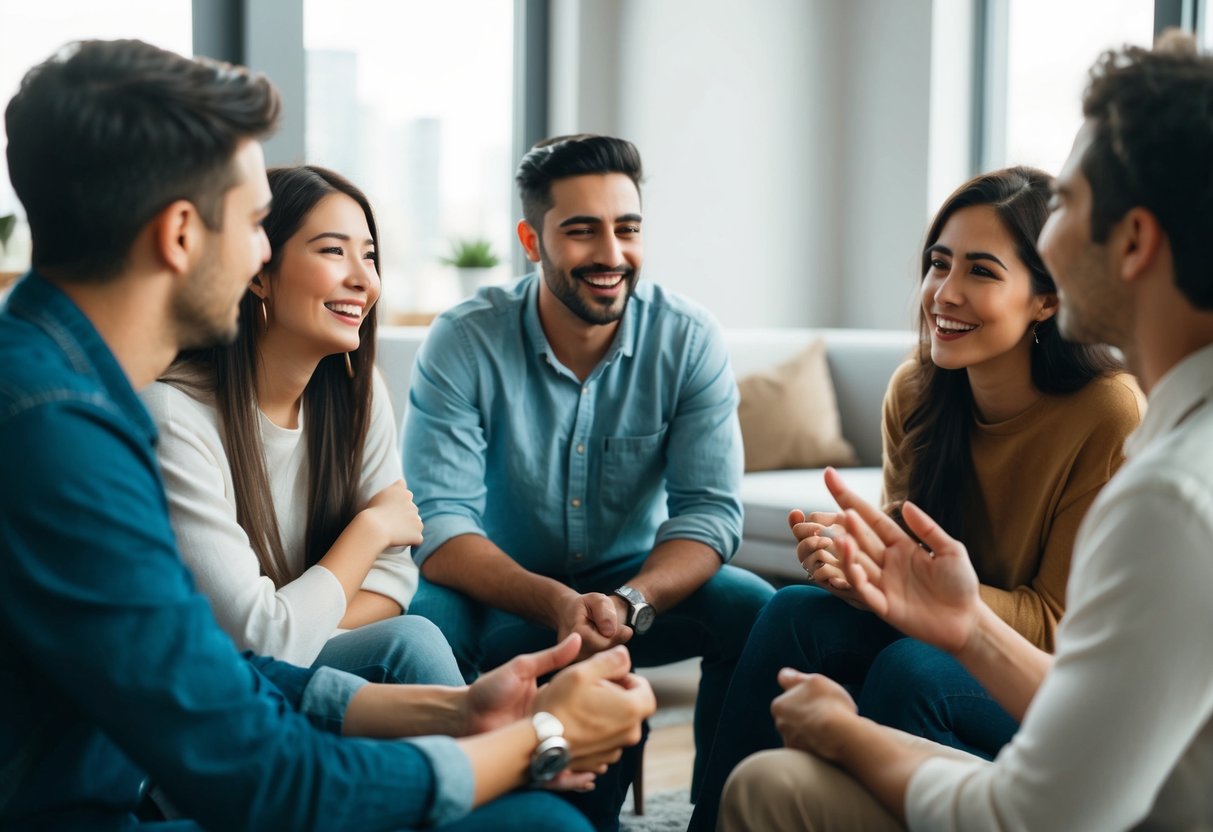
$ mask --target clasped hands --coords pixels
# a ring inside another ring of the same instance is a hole
[[[555,790],[592,790],[595,777],[620,758],[622,747],[636,744],[641,739],[641,722],[655,711],[656,704],[649,682],[630,672],[631,660],[624,646],[600,652],[590,658],[570,666],[582,649],[580,636],[574,633],[547,650],[521,655],[483,675],[469,687],[461,705],[463,733],[468,736],[500,728],[544,710],[561,720],[573,757],[567,769],[546,786]],[[547,684],[538,685],[538,679],[559,670]]]
[[[797,556],[813,582],[854,606],[871,611],[903,633],[955,654],[961,651],[977,631],[981,604],[978,579],[963,545],[945,533],[926,513],[910,502],[903,504],[902,517],[917,540],[881,511],[865,502],[846,486],[839,473],[830,467],[825,473],[825,484],[842,510],[838,513],[791,512],[788,519],[797,542]],[[784,668],[778,678],[785,692],[772,702],[772,713],[785,744],[834,759],[839,747],[839,726],[858,717],[855,704],[845,689],[828,678]]]
[[[570,591],[561,601],[556,610],[556,619],[554,623],[559,641],[574,633],[581,637],[581,646],[578,658],[583,659],[614,646],[625,644],[633,637],[633,629],[626,624],[627,614],[626,602],[618,596],[594,592],[581,594]]]

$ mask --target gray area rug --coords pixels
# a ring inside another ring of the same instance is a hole
[[[685,832],[690,819],[693,807],[689,802],[688,789],[666,791],[651,795],[646,795],[645,804],[646,812],[644,816],[637,816],[631,813],[631,797],[628,798],[620,818],[621,832]]]

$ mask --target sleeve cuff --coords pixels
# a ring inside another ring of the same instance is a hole
[[[427,759],[432,769],[435,786],[432,807],[426,817],[426,825],[436,826],[457,821],[472,810],[475,776],[470,761],[453,738],[442,736],[429,736],[410,739],[406,742],[419,750]]]
[[[660,525],[655,537],[654,546],[675,539],[693,540],[712,548],[726,563],[735,553],[740,543],[740,524],[734,524],[723,519],[702,514],[672,517]]]
[[[379,557],[368,573],[361,587],[364,590],[371,591],[388,597],[401,606],[402,610],[406,611],[417,589],[418,583],[418,569],[412,560],[407,547],[400,547],[389,550]]]
[[[413,561],[419,567],[439,547],[454,537],[465,534],[473,534],[484,537],[485,533],[478,523],[470,517],[453,514],[445,514],[425,519],[424,543],[413,552]]]
[[[365,679],[343,671],[328,667],[320,667],[313,674],[303,693],[300,709],[315,725],[333,733],[340,733],[343,720],[351,698],[363,686],[369,683]]]

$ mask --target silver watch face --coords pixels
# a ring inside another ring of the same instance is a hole
[[[632,626],[636,634],[640,635],[646,633],[651,627],[655,619],[655,610],[651,605],[643,604],[637,608],[633,608],[633,618],[634,622]]]
[[[570,753],[568,743],[561,737],[552,737],[540,743],[532,757],[530,767],[531,782],[542,783],[550,781],[566,768],[570,760]]]

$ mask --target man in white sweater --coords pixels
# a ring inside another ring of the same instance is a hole
[[[1213,829],[1213,666],[1206,643],[1213,628],[1213,549],[1213,183],[1213,56],[1198,55],[1190,38],[1169,36],[1152,51],[1134,48],[1107,54],[1095,65],[1084,101],[1085,121],[1056,185],[1053,213],[1038,243],[1061,292],[1061,332],[1074,340],[1111,343],[1121,349],[1150,398],[1145,420],[1126,445],[1127,462],[1096,500],[1079,533],[1055,658],[1030,645],[983,604],[965,548],[909,503],[903,517],[924,546],[847,489],[836,472],[827,472],[827,483],[846,512],[848,534],[839,542],[848,576],[870,607],[905,633],[951,651],[1022,724],[1020,732],[992,763],[894,732],[859,717],[848,693],[828,679],[784,669],[778,678],[785,691],[771,706],[787,749],[756,755],[737,768],[726,788],[721,820],[723,830],[766,829],[1098,830]]]

